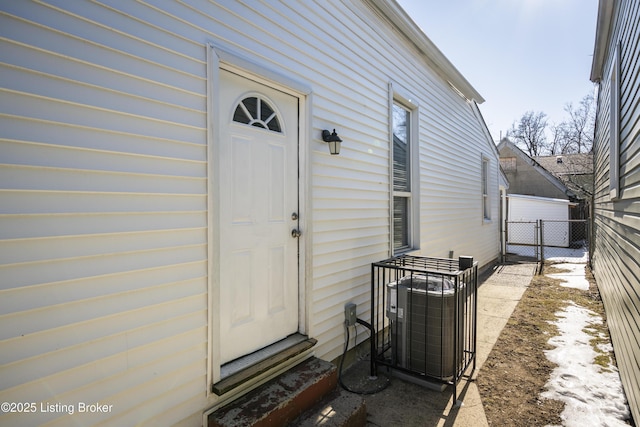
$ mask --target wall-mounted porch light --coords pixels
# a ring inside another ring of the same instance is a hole
[[[337,155],[340,153],[341,143],[342,141],[334,129],[332,133],[328,130],[322,130],[322,137],[323,141],[329,144],[329,150],[332,155]]]

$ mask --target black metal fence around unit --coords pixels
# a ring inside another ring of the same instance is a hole
[[[371,293],[372,326],[377,333],[371,338],[371,374],[375,377],[379,366],[385,366],[403,374],[422,380],[453,385],[454,403],[458,403],[456,385],[471,364],[476,367],[477,308],[477,263],[470,257],[461,257],[457,260],[404,255],[372,264]]]
[[[539,220],[535,221],[505,221],[505,235],[506,245],[505,262],[529,261],[542,263],[546,261],[560,262],[589,263],[589,222],[585,220]]]

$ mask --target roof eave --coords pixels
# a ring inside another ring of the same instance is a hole
[[[614,0],[599,0],[597,22],[596,33],[590,80],[594,82],[599,82],[602,78],[603,68],[606,57],[607,48],[609,43],[613,13],[614,4]]]
[[[413,44],[427,57],[438,73],[466,98],[479,104],[483,103],[485,100],[426,35],[400,5],[394,0],[367,0],[373,5],[381,11]]]

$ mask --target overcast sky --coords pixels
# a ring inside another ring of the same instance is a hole
[[[397,0],[409,15],[485,99],[480,108],[494,140],[498,140],[522,114],[529,110],[546,112],[550,123],[558,123],[565,119],[564,105],[571,101],[575,106],[587,93],[593,93],[594,86],[589,80],[595,36],[597,12],[597,0]]]

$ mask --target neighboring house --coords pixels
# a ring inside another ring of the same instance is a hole
[[[568,190],[575,195],[571,201],[579,203],[579,209],[573,215],[574,219],[590,218],[590,208],[593,192],[593,153],[574,153],[568,154],[549,156],[537,156],[533,158],[540,165],[563,183]]]
[[[499,166],[497,152],[476,105],[484,100],[393,0],[257,2],[191,0],[134,2],[104,1],[21,0],[0,2],[0,320],[0,401],[44,404],[35,414],[1,413],[1,425],[201,425],[204,411],[227,403],[312,353],[328,361],[340,356],[344,343],[344,304],[355,301],[360,319],[369,319],[371,263],[405,252],[441,257],[471,255],[483,266],[499,258]],[[215,386],[241,368],[232,362],[255,350],[278,350],[273,344],[288,336],[317,345],[250,380],[220,392]],[[342,141],[340,155],[330,155],[322,131],[335,129]],[[108,412],[79,413],[78,402],[107,404]]]
[[[640,67],[640,2],[625,0],[618,1],[600,0],[591,78],[598,86],[596,126],[594,146],[595,165],[594,220],[595,249],[592,262],[594,272],[606,310],[608,323],[624,389],[635,421],[640,421],[640,308],[640,165],[640,94],[638,87]]]
[[[554,199],[559,199],[571,201],[570,219],[583,219],[589,216],[590,191],[589,182],[592,178],[593,174],[589,164],[590,155],[577,154],[573,155],[530,157],[507,138],[503,138],[497,146],[499,153],[501,167],[509,182],[508,194],[516,194]]]
[[[582,200],[591,198],[593,191],[593,155],[590,153],[575,153],[571,154],[567,154],[548,156],[537,156],[533,158],[540,165],[558,179],[574,194],[576,198]]]
[[[565,199],[570,200],[575,198],[576,194],[565,186],[561,180],[556,177],[539,163],[528,155],[507,138],[503,138],[497,146],[499,153],[500,164],[509,182],[508,194],[518,194],[559,199]]]

